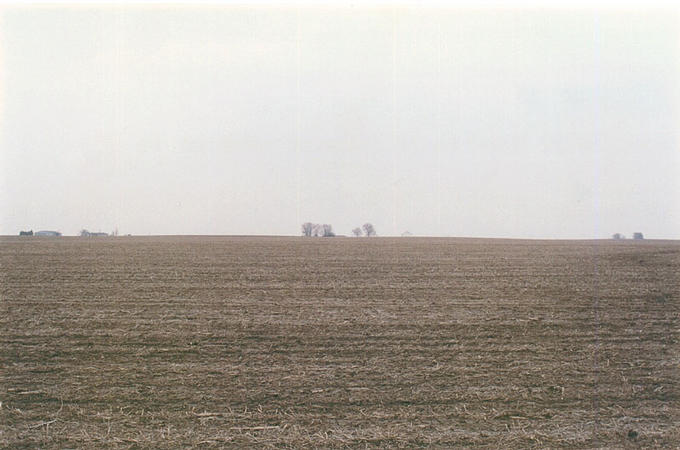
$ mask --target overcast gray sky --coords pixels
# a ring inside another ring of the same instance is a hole
[[[301,221],[329,223],[342,235],[369,220],[383,236],[409,231],[416,235],[548,238],[598,238],[641,230],[647,237],[680,239],[680,16],[677,9],[468,9],[383,4],[366,7],[336,5],[317,6],[158,5],[113,7],[92,5],[3,7],[0,16],[0,234],[17,234],[20,229],[54,229],[74,235],[82,228],[138,234],[299,234]]]

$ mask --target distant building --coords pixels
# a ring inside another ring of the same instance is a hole
[[[635,232],[633,235],[633,239],[636,240],[643,240],[644,238],[643,233],[639,232]]]
[[[62,235],[61,233],[57,231],[41,230],[42,231],[35,232],[34,235],[37,236],[44,236],[57,237]]]
[[[32,230],[28,230],[30,231],[20,231],[19,235],[22,236],[33,236],[33,234],[34,234]]]

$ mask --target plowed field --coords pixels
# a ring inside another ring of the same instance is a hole
[[[484,446],[497,448],[558,447],[676,447],[680,441],[680,346],[680,241],[543,241],[424,238],[139,237],[95,238],[0,237],[0,446],[56,448],[231,446],[343,447]]]

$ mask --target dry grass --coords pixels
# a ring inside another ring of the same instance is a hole
[[[498,447],[671,447],[680,442],[679,365],[680,243],[669,241],[520,241],[418,238],[334,239],[197,237],[57,239],[0,238],[0,446],[23,447],[354,447],[475,446]]]

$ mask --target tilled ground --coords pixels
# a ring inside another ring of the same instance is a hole
[[[0,237],[0,445],[11,447],[166,447],[170,446],[409,447],[417,446],[558,447],[676,447],[680,441],[680,346],[680,241],[533,241],[432,238],[374,238],[162,237],[68,238]]]

